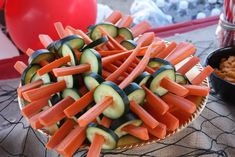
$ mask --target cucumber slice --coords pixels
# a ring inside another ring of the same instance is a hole
[[[87,130],[86,131],[86,136],[91,144],[93,140],[96,133],[97,134],[102,135],[104,138],[105,139],[103,145],[102,144],[102,149],[112,149],[116,148],[117,144],[119,138],[118,137],[114,132],[114,131],[103,126],[95,123],[90,123],[88,126]]]
[[[183,75],[179,73],[176,73],[176,83],[178,83],[182,85],[184,85],[188,83],[189,82],[186,76]]]
[[[131,40],[123,40],[120,44],[128,50],[132,50],[136,48],[137,44],[135,41]]]
[[[108,40],[107,36],[104,36],[92,42],[84,47],[82,51],[84,51],[86,49],[91,48],[95,48],[95,47],[108,41]]]
[[[149,89],[156,94],[160,96],[162,96],[168,92],[167,90],[163,88],[159,85],[161,81],[164,77],[168,77],[170,79],[174,81],[176,80],[175,72],[175,68],[169,65],[167,65],[160,67],[149,79],[147,84],[148,84]]]
[[[57,42],[59,41],[55,41],[51,43],[47,46],[47,48],[48,50],[53,53],[56,54],[58,49],[57,49],[56,45],[57,47]]]
[[[110,36],[115,37],[118,35],[118,28],[114,25],[110,23],[102,23],[95,25],[91,31],[91,32],[90,36],[92,40],[96,40],[102,37],[102,33],[100,31],[98,27],[102,27]]]
[[[57,81],[59,82],[60,81],[65,80],[67,88],[78,88],[79,84],[80,75],[78,74],[74,75],[70,75],[57,77]],[[67,66],[63,66],[61,67],[65,67]]]
[[[119,137],[119,138],[123,136],[128,134],[127,132],[123,131],[122,132],[122,128],[130,124],[137,126],[140,126],[142,123],[142,121],[135,116],[135,115],[131,113],[128,113],[124,115],[123,116],[116,120],[112,121],[112,123],[110,127]]]
[[[51,62],[55,60],[55,54],[46,49],[41,49],[36,51],[29,57],[28,62],[30,64],[38,64],[41,62],[39,61],[44,61]]]
[[[141,104],[140,105],[144,103],[145,97],[146,96],[145,92],[138,84],[134,83],[130,83],[124,90],[124,91],[128,97],[129,101],[134,100],[137,104]]]
[[[158,58],[151,58],[148,64],[148,66],[154,69],[158,69],[163,66],[166,65],[171,65],[171,66],[173,65],[169,62],[165,60]]]
[[[61,52],[62,50],[61,55],[62,57],[69,56],[70,56],[70,60],[71,59],[69,63],[69,65],[70,65],[74,66],[79,64],[77,57],[74,51],[73,52],[73,48],[69,45],[65,44],[64,43],[61,49],[62,49]]]
[[[104,99],[104,97],[108,96],[112,96],[113,98],[113,103],[107,108],[103,111],[103,114],[109,118],[112,119],[116,119],[120,117],[129,111],[129,101],[127,96],[124,91],[117,86],[117,85],[112,82],[108,81],[104,82],[97,87],[94,93],[94,99],[96,103],[98,103]]]
[[[124,40],[133,40],[134,38],[134,37],[130,29],[123,27],[121,28],[119,28],[118,31],[118,35],[124,38]]]
[[[84,78],[84,82],[88,90],[91,90],[95,88],[103,82],[105,81],[99,74],[95,73],[89,73],[85,75]]]
[[[33,82],[40,79],[42,80],[44,84],[47,84],[53,81],[50,80],[52,80],[52,76],[48,73],[45,74],[41,76],[37,75],[37,74],[36,72],[32,78],[31,78],[30,82]]]
[[[147,72],[146,71],[144,72],[137,77],[134,81],[135,82],[138,84],[139,84],[139,86],[145,85],[150,77],[151,75]]]
[[[63,90],[61,94],[62,98],[66,98],[68,96],[72,97],[75,101],[79,99],[81,96],[81,94],[79,94],[78,90],[74,88],[68,88],[64,90]]]
[[[35,74],[36,74],[37,70],[41,68],[41,66],[37,64],[32,64],[28,66],[23,72],[21,78],[21,84],[22,86],[31,82],[31,80]]]
[[[61,97],[59,93],[57,93],[53,95],[48,101],[49,106],[53,106],[58,103],[61,99]]]
[[[88,72],[93,72],[98,74],[101,75],[102,71],[102,62],[100,54],[95,50],[93,49],[87,49],[83,51],[80,58],[80,64],[88,64],[92,67],[90,67],[90,71]]]

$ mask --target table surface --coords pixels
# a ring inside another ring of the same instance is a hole
[[[187,128],[171,137],[154,144],[148,145],[141,147],[130,149],[103,152],[102,156],[112,157],[133,156],[153,157],[157,156],[162,157],[187,156],[202,156],[206,157],[221,156],[234,156],[235,152],[235,108],[231,104],[227,104],[224,102],[212,91],[210,94],[207,104],[201,115],[189,126]],[[20,113],[17,100],[16,89],[19,83],[19,79],[14,79],[10,80],[6,80],[0,81],[0,157],[24,156],[47,157],[59,156],[56,152],[48,150],[44,147],[48,139],[31,128]],[[214,33],[216,26],[212,26],[168,38],[166,40],[183,41],[191,42],[197,47],[197,51],[196,55],[202,59],[202,65],[206,56],[211,52],[217,48],[217,45]],[[77,151],[76,156],[85,156],[87,151],[88,150],[82,149]]]

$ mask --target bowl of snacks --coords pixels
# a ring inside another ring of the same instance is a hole
[[[235,93],[235,47],[224,47],[226,48],[221,48],[216,50],[213,52],[207,57],[206,64],[211,66],[211,67],[215,68],[215,70],[210,77],[211,82],[212,86],[217,94],[219,94],[223,100],[234,103],[235,101],[235,99],[232,93]]]

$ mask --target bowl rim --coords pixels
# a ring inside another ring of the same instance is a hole
[[[227,50],[229,47],[230,49],[233,48],[235,49],[235,46],[226,46],[228,47],[219,48],[215,50],[208,55],[207,56],[205,62],[206,66],[210,65],[209,64],[208,61],[209,63],[209,58],[210,60],[212,56],[218,53],[222,53],[223,50]],[[226,84],[231,85],[235,87],[235,84],[231,83],[232,82],[227,81],[215,74],[214,70],[210,76],[211,78],[212,76]],[[212,68],[214,68],[213,66]]]

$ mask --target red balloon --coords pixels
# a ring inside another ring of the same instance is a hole
[[[96,19],[97,7],[96,0],[6,0],[5,5],[5,15],[6,25],[10,35],[16,45],[24,52],[25,52],[27,48],[37,49],[42,48],[42,46],[38,38],[38,34],[49,34],[54,40],[59,38],[55,30],[54,26],[54,22],[62,22],[63,26],[70,25],[73,27],[81,29],[85,32],[89,25],[94,24]]]

